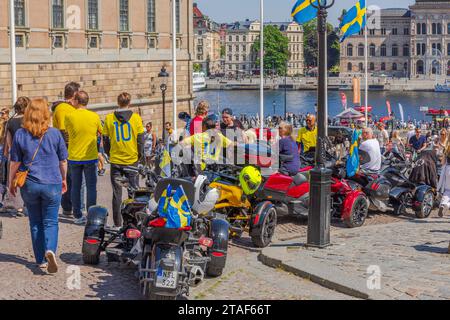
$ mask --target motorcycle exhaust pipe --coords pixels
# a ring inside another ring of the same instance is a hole
[[[204,271],[199,266],[195,265],[193,265],[190,270],[189,273],[189,279],[188,281],[190,286],[196,286],[202,282],[204,278]]]

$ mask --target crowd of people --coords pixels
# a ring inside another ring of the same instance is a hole
[[[78,225],[85,225],[88,208],[97,204],[98,177],[106,174],[106,162],[110,163],[109,174],[112,187],[112,205],[114,228],[122,227],[121,207],[123,187],[122,179],[126,178],[132,190],[139,187],[139,174],[137,170],[127,170],[142,164],[157,170],[160,153],[166,148],[169,152],[177,145],[191,147],[200,159],[218,160],[222,152],[232,145],[257,143],[259,134],[259,118],[246,115],[237,117],[230,108],[223,109],[220,115],[211,114],[208,102],[203,100],[197,105],[193,117],[185,112],[180,113],[179,119],[186,123],[182,133],[177,137],[171,122],[166,122],[161,137],[154,131],[152,121],[144,124],[139,114],[133,112],[130,94],[123,92],[117,98],[117,108],[102,119],[99,115],[89,109],[90,96],[78,83],[70,82],[64,88],[64,100],[51,105],[44,99],[19,98],[13,107],[14,115],[9,119],[10,109],[0,110],[1,189],[4,203],[13,200],[20,193],[23,204],[16,205],[21,213],[29,217],[32,245],[37,265],[51,273],[57,272],[58,223],[60,207],[63,215]],[[375,123],[376,135],[372,126],[354,129],[362,131],[358,149],[367,159],[360,164],[362,169],[377,172],[381,169],[382,156],[388,148],[403,154],[408,147],[418,154],[430,147],[443,165],[441,179],[436,185],[444,196],[441,204],[440,215],[450,206],[450,141],[448,131],[442,128],[438,137],[424,136],[420,127],[410,124],[406,140],[402,138],[399,130],[387,131],[383,122]],[[300,155],[314,151],[317,143],[317,129],[315,114],[296,115],[291,113],[283,117],[268,117],[265,121],[265,128],[277,127],[279,131],[279,142],[280,172],[287,175],[297,175],[301,165]],[[335,137],[334,146],[341,160],[347,154],[351,143],[348,137]],[[9,189],[10,196],[4,200]]]

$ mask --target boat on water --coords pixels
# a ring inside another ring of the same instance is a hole
[[[372,106],[364,107],[366,106],[355,106],[354,109],[359,112],[364,113],[365,113],[365,112],[367,108],[367,112],[370,112],[368,113],[372,112]]]
[[[444,84],[436,84],[435,88],[435,92],[449,92],[450,94],[450,81],[448,80],[446,80]]]
[[[206,77],[204,72],[194,72],[193,75],[193,91],[196,92],[206,89]]]

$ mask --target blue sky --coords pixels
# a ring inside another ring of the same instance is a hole
[[[255,19],[259,18],[259,0],[194,0],[198,5],[202,12],[218,22],[231,22],[239,20],[251,19]],[[267,21],[282,22],[290,20],[290,12],[296,0],[265,0],[265,18]],[[382,8],[406,8],[415,2],[414,0],[366,0],[367,5],[376,5]],[[337,25],[337,19],[343,8],[348,9],[354,5],[357,0],[336,0],[334,5],[329,11],[329,20],[332,24]]]

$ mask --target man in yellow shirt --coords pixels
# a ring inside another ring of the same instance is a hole
[[[52,111],[53,115],[52,117],[53,127],[60,130],[65,141],[68,147],[68,136],[65,127],[65,116],[76,110],[74,106],[76,104],[75,99],[76,94],[80,88],[80,84],[75,82],[71,82],[65,85],[64,92],[64,101],[60,101],[56,102],[52,105]],[[62,195],[61,204],[62,209],[63,207],[63,214],[66,216],[72,216],[72,206],[71,193],[72,185],[70,168],[68,168],[67,177],[67,192]]]
[[[299,144],[301,153],[306,153],[314,150],[311,149],[313,148],[315,149],[317,142],[317,127],[315,121],[315,116],[310,114],[306,118],[306,127],[304,127],[300,128],[298,133],[297,142]]]
[[[143,159],[144,149],[144,135],[145,131],[141,117],[130,110],[131,98],[130,94],[123,92],[118,97],[118,103],[119,109],[112,113],[107,115],[104,122],[104,130],[103,135],[108,138],[104,140],[105,152],[109,155],[111,166],[111,181],[113,189],[113,198],[112,202],[113,212],[113,218],[115,227],[122,227],[122,218],[120,213],[120,209],[122,198],[122,187],[117,179],[122,177],[126,177],[132,188],[138,188],[139,184],[139,176],[137,172],[131,172],[125,169],[130,166],[137,166],[139,160]]]
[[[73,209],[73,214],[76,219],[74,224],[85,224],[86,220],[82,213],[81,205],[82,180],[84,175],[86,183],[87,197],[87,208],[96,205],[97,195],[97,191],[96,187],[97,181],[97,173],[98,151],[97,140],[98,134],[102,134],[102,127],[100,117],[94,112],[87,110],[87,106],[89,101],[89,97],[87,93],[83,91],[79,91],[75,97],[77,109],[65,117],[65,130],[67,131],[69,142],[68,150],[69,154],[68,161],[71,173],[72,187],[71,193]]]
[[[216,123],[214,119],[207,117],[202,122],[202,133],[195,134],[186,138],[181,142],[182,146],[191,146],[193,149],[194,163],[196,166],[196,170],[201,172],[204,168],[206,163],[222,163],[223,157],[222,158],[224,148],[232,154],[233,149],[229,148],[235,144],[232,141],[223,135],[216,127]]]

